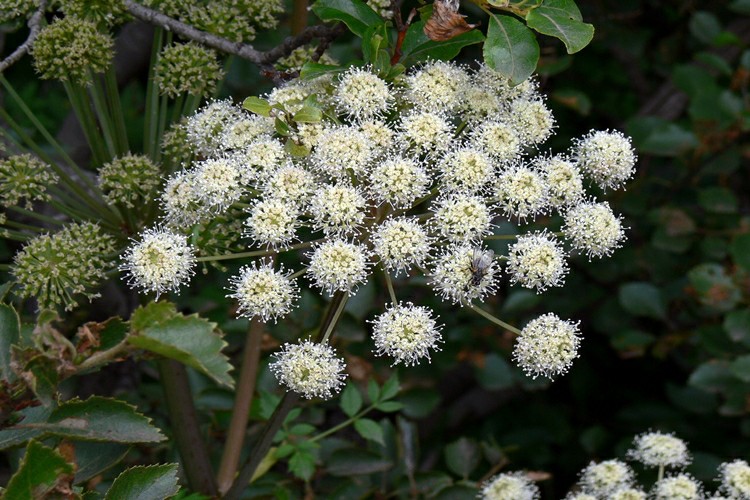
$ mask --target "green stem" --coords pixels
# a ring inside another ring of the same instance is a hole
[[[321,241],[321,239],[311,241],[301,243],[279,250],[275,250],[271,249],[267,250],[259,250],[226,255],[208,256],[200,257],[195,260],[198,262],[206,262],[236,259],[242,258],[275,255],[282,252],[307,248],[311,246],[315,243]]]
[[[160,26],[155,29],[152,45],[150,64],[150,68],[148,77],[146,95],[146,106],[144,115],[145,119],[144,126],[144,144],[143,149],[150,158],[156,159],[156,152],[160,149],[159,145],[156,141],[156,136],[158,117],[158,89],[154,82],[155,68],[157,64],[163,41],[164,31]]]
[[[246,433],[250,409],[255,388],[261,349],[261,341],[263,334],[263,324],[257,317],[251,321],[245,344],[243,356],[232,414],[217,476],[218,489],[222,494],[229,490],[236,474]]]
[[[178,96],[173,104],[172,110],[168,122],[170,125],[178,121],[181,115],[183,106],[185,99],[185,94],[183,93]]]
[[[466,304],[469,308],[481,315],[492,322],[518,335],[521,335],[521,330],[497,318],[488,312],[478,307],[470,303]]]
[[[188,94],[186,99],[185,99],[183,108],[180,116],[188,116],[193,114],[197,110],[202,98],[198,95]]]
[[[33,211],[29,210],[16,206],[11,206],[7,209],[24,215],[47,223],[61,225],[66,222],[52,217],[43,215]]]
[[[496,235],[492,234],[494,235],[490,235],[483,238],[485,240],[510,240],[517,239],[519,235]]]
[[[117,146],[118,154],[123,155],[129,152],[129,146],[126,125],[120,96],[115,73],[114,65],[110,65],[105,74],[105,84],[107,100],[113,121]]]
[[[660,465],[658,470],[657,481],[661,481],[663,479],[665,470],[665,466],[664,465]]]
[[[165,95],[161,96],[158,111],[158,120],[155,141],[156,150],[155,153],[155,161],[160,161],[161,157],[161,147],[160,147],[163,135],[166,128],[168,109],[169,98]]]
[[[323,344],[327,343],[330,336],[334,330],[338,322],[339,318],[345,307],[349,297],[348,293],[344,292],[336,292],[332,300],[332,307],[336,307],[331,319],[329,320],[320,343]]]
[[[99,123],[99,127],[102,133],[110,159],[118,156],[118,150],[115,144],[115,136],[112,116],[106,104],[106,100],[102,86],[102,79],[91,71],[89,71],[93,84],[87,87],[94,107],[94,111]]]
[[[74,86],[68,81],[62,81],[70,102],[77,117],[92,152],[93,163],[98,166],[105,164],[108,158],[105,145],[102,143],[102,139],[89,105],[88,98],[84,90],[82,93],[80,87]]]
[[[200,432],[197,414],[193,401],[185,366],[171,359],[163,359],[158,361],[158,366],[166,404],[172,427],[175,441],[179,452],[189,485],[192,490],[212,496],[217,495],[217,489],[207,451]]]
[[[316,442],[330,435],[331,435],[348,426],[374,409],[376,407],[372,404],[355,415],[344,421],[309,439],[308,442]]]
[[[392,280],[387,269],[384,269],[383,272],[388,290],[391,301],[394,306],[399,304],[395,292]]]
[[[308,268],[308,266],[304,266],[303,268],[296,272],[288,276],[288,279],[292,280],[297,278],[301,276],[307,272]]]
[[[92,369],[96,368],[122,357],[133,349],[127,341],[123,341],[109,349],[103,351],[99,351],[92,354],[75,367],[75,371],[70,374],[79,374]]]

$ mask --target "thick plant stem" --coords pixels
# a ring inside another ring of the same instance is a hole
[[[263,324],[258,318],[254,318],[251,322],[244,349],[242,362],[231,419],[217,477],[219,491],[223,494],[231,487],[238,468],[242,447],[244,442],[251,404],[254,392],[258,369],[261,341],[263,333]]]
[[[266,425],[250,456],[243,466],[231,487],[226,493],[223,498],[231,500],[239,498],[261,462],[268,452],[273,442],[274,437],[289,413],[294,407],[300,395],[289,390],[284,396]],[[339,291],[335,293],[321,323],[317,337],[319,341],[326,341],[335,327],[339,319],[348,298],[348,293]]]
[[[214,497],[218,493],[207,451],[200,433],[197,415],[194,405],[185,367],[178,362],[168,359],[158,361],[159,372],[174,436],[190,488],[195,491]]]
[[[307,0],[293,0],[293,10],[290,25],[292,35],[299,35],[305,28],[307,24],[308,12],[308,4]]]

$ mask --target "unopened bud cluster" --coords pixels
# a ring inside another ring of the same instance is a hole
[[[388,284],[393,302],[373,323],[375,353],[392,357],[394,363],[414,364],[429,357],[441,343],[440,326],[428,308],[397,300],[391,278],[423,276],[437,295],[448,302],[473,307],[495,293],[505,272],[508,282],[540,292],[564,284],[570,251],[594,257],[610,255],[625,239],[621,219],[606,205],[585,192],[585,185],[596,183],[603,189],[617,189],[634,173],[635,157],[629,140],[617,131],[593,132],[575,142],[568,153],[539,155],[539,148],[554,132],[554,118],[532,79],[515,86],[485,66],[473,71],[452,63],[430,62],[412,72],[386,78],[366,67],[291,82],[262,98],[250,98],[243,109],[227,101],[212,101],[190,118],[179,132],[198,158],[168,179],[160,200],[165,217],[162,231],[183,242],[193,226],[208,227],[220,218],[240,218],[245,248],[261,256],[295,252],[300,268],[276,271],[270,260],[252,262],[230,281],[230,296],[238,301],[240,315],[273,321],[291,312],[299,286],[290,276],[304,275],[308,286],[326,295],[355,294],[359,286],[374,278]],[[580,340],[577,324],[548,314],[530,322],[520,333],[513,356],[528,374],[553,377],[566,371],[576,356]],[[185,248],[181,259],[152,260],[149,266],[133,263],[149,237],[131,247],[124,266],[135,286],[159,292],[174,289],[191,275],[189,252],[198,251],[209,260],[204,248]],[[309,372],[284,361],[298,351],[286,347],[274,368],[284,384],[293,389],[308,386],[294,374]],[[532,226],[554,214],[562,215],[564,226],[542,230]],[[495,239],[515,239],[505,255],[494,255],[490,246]],[[518,226],[512,233],[498,233],[499,224]],[[304,389],[307,394],[328,394],[326,390]],[[159,269],[158,263],[176,268]]]

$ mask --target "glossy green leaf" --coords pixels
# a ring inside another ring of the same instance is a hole
[[[323,116],[321,108],[305,105],[294,114],[293,119],[295,122],[302,123],[316,123],[321,121]]]
[[[545,0],[541,6],[530,11],[526,17],[527,24],[531,28],[541,33],[558,38],[565,44],[567,52],[571,54],[579,51],[588,45],[594,37],[594,25],[582,22],[581,14],[573,0]]]
[[[368,381],[367,390],[369,400],[373,403],[380,399],[380,388],[376,382],[371,377]]]
[[[369,26],[382,23],[382,18],[365,3],[360,0],[317,0],[312,6],[312,10],[322,21],[339,21],[344,22],[351,31],[362,39]]]
[[[383,431],[378,423],[370,419],[363,418],[355,421],[354,426],[355,430],[364,438],[371,441],[374,441],[382,445],[385,445]]]
[[[408,416],[416,419],[423,418],[430,414],[437,406],[440,402],[441,398],[437,391],[432,389],[420,388],[416,388],[404,393],[400,396],[399,400],[404,406],[403,413]]]
[[[398,395],[400,388],[400,384],[398,376],[398,372],[394,371],[392,375],[386,380],[381,389],[380,400],[383,401],[391,399]]]
[[[18,420],[16,425],[0,430],[0,450],[2,450],[22,444],[31,439],[41,435],[43,431],[27,426],[28,424],[41,423],[46,422],[53,410],[53,407],[40,406],[35,407],[29,407],[17,412]]]
[[[50,407],[55,405],[57,398],[57,387],[59,383],[59,375],[57,370],[58,364],[58,360],[43,354],[32,348],[24,349],[14,345],[11,348],[11,357],[15,360],[24,360],[20,365],[20,369],[19,374],[29,388],[35,395],[43,405]]]
[[[11,345],[16,344],[20,336],[20,321],[17,313],[11,305],[4,304],[0,304],[0,375],[4,379],[12,382],[16,377],[10,365],[11,361]]]
[[[16,473],[11,477],[3,494],[2,499],[14,500],[46,498],[62,475],[71,475],[74,471],[74,466],[66,461],[57,451],[33,440],[28,445],[23,459]]]
[[[728,366],[724,363],[708,362],[699,366],[693,372],[688,379],[688,383],[693,386],[711,392],[721,392],[734,378]]]
[[[667,314],[666,305],[664,299],[659,288],[649,283],[637,282],[622,285],[619,290],[619,300],[622,307],[629,312],[637,316],[644,316],[659,319],[665,319]]]
[[[307,61],[302,67],[300,71],[300,78],[306,80],[312,79],[326,74],[346,71],[347,68],[339,66],[329,65]]]
[[[740,234],[733,238],[729,248],[733,261],[747,271],[750,271],[750,233],[743,234]]]
[[[227,344],[216,331],[216,325],[195,315],[185,316],[176,313],[174,306],[170,305],[174,315],[166,319],[152,323],[145,323],[142,319],[142,315],[136,316],[141,309],[137,310],[133,315],[136,321],[131,320],[131,325],[136,325],[140,327],[128,338],[128,342],[137,347],[178,361],[194,368],[215,380],[218,383],[232,388],[235,380],[228,374],[232,367],[226,357],[221,351]]]
[[[271,107],[270,103],[266,100],[255,96],[248,96],[243,102],[243,108],[253,113],[266,117],[270,116]]]
[[[327,463],[327,469],[330,474],[334,476],[344,477],[355,475],[362,475],[385,471],[391,468],[393,464],[376,453],[362,449],[355,449],[349,448],[338,450],[333,453]]]
[[[745,355],[735,358],[729,366],[730,371],[739,379],[746,383],[750,383],[750,355]]]
[[[341,393],[340,400],[340,405],[343,412],[350,417],[354,416],[362,407],[363,401],[358,389],[353,383],[349,382]]]
[[[523,23],[511,16],[491,14],[490,17],[486,40],[483,48],[484,60],[491,68],[508,78],[512,84],[519,84],[528,78],[533,72],[536,67],[539,57],[539,46],[533,33]]]
[[[157,442],[167,439],[159,430],[151,424],[151,419],[137,412],[135,407],[119,400],[97,396],[92,396],[86,400],[73,399],[64,403],[52,412],[46,422],[18,424],[17,428],[27,428],[41,431],[45,435],[52,435],[83,440],[128,443]]]
[[[310,480],[315,471],[315,456],[308,452],[296,451],[291,457],[288,464],[291,472],[297,477],[306,481]]]
[[[81,441],[74,443],[75,455],[75,459],[77,467],[74,482],[77,484],[84,482],[110,468],[121,461],[130,450],[130,446],[107,442],[106,443]]]
[[[712,44],[722,32],[721,23],[715,15],[709,12],[703,11],[697,11],[692,16],[689,23],[689,28],[692,35],[700,41],[706,44]]]
[[[403,409],[404,405],[402,403],[394,401],[386,401],[375,404],[375,409],[386,413],[398,411]]]
[[[444,451],[447,465],[453,472],[465,479],[469,477],[473,471],[478,465],[481,458],[480,450],[478,445],[474,440],[463,437],[447,445]]]
[[[164,465],[142,466],[132,467],[126,470],[117,477],[105,495],[105,500],[119,500],[123,499],[134,500],[144,500],[165,499],[177,494],[179,487],[177,481],[178,464],[162,464]]]

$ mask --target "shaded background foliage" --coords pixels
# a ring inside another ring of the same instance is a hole
[[[386,447],[364,442],[354,430],[345,430],[320,451],[330,474],[317,476],[314,490],[327,498],[364,492],[376,479],[349,476],[336,469],[336,450],[353,445],[400,464],[387,473],[396,486],[407,487],[402,469],[412,463],[424,481],[448,484],[450,478],[486,479],[495,463],[507,470],[528,469],[550,473],[540,484],[547,498],[562,498],[589,460],[623,455],[634,435],[649,428],[672,431],[689,442],[695,461],[687,470],[710,484],[720,461],[750,455],[750,222],[748,130],[750,126],[750,2],[605,1],[579,1],[585,20],[597,26],[593,43],[580,53],[568,56],[560,42],[544,37],[538,72],[560,126],[550,146],[554,150],[591,129],[618,128],[632,136],[640,157],[636,178],[626,191],[608,195],[612,206],[626,216],[629,242],[610,259],[589,263],[578,258],[565,286],[540,295],[504,285],[488,306],[504,320],[518,324],[546,310],[580,320],[585,339],[572,371],[552,384],[527,378],[509,360],[513,337],[468,312],[440,304],[420,287],[411,287],[415,301],[441,309],[446,344],[429,365],[397,370],[403,390],[396,399],[405,405],[401,414],[376,413],[369,417],[381,423]],[[65,389],[71,394],[114,394],[156,417],[155,424],[169,433],[155,372],[148,362],[129,361],[85,378]],[[388,292],[370,283],[351,300],[338,333],[354,382],[385,381],[391,372],[386,361],[367,362],[369,325]],[[54,129],[63,124],[62,139],[74,149],[83,143],[73,126],[63,93],[56,85],[35,80],[27,60],[7,73],[44,124]],[[221,326],[236,358],[248,324],[223,308],[223,280],[217,270],[209,269],[177,301],[187,311],[199,312]],[[207,435],[220,436],[230,417],[231,394],[193,373],[193,389]],[[263,347],[267,353],[291,338],[291,332],[313,330],[325,304],[306,290],[298,314],[270,328]],[[118,51],[130,114],[142,109],[148,56]],[[254,66],[237,60],[230,68],[220,93],[239,99],[271,87]],[[301,419],[323,430],[346,419],[337,399],[322,405],[303,407]],[[303,483],[292,480],[280,463],[254,484],[255,493],[303,491]],[[253,413],[252,438],[277,390],[275,380],[263,369]],[[174,449],[141,447],[127,458],[135,464],[177,459]],[[106,295],[105,306],[80,311],[70,324],[115,314],[121,297]],[[338,42],[331,54],[345,64],[359,48],[354,37]],[[457,484],[441,491],[443,499],[475,494],[468,488]],[[481,57],[478,47],[468,47],[460,59],[469,64]],[[0,465],[0,474],[6,478],[16,457],[9,454]],[[306,476],[310,463],[289,463],[293,473]],[[257,45],[278,43],[282,33],[265,34]],[[0,256],[6,262],[16,249],[2,241]],[[464,6],[470,19],[480,17],[480,11]],[[130,130],[132,145],[143,135],[140,130]],[[6,46],[13,47],[19,34],[7,35]],[[118,40],[139,34],[124,28]],[[219,445],[208,443],[215,455]]]

